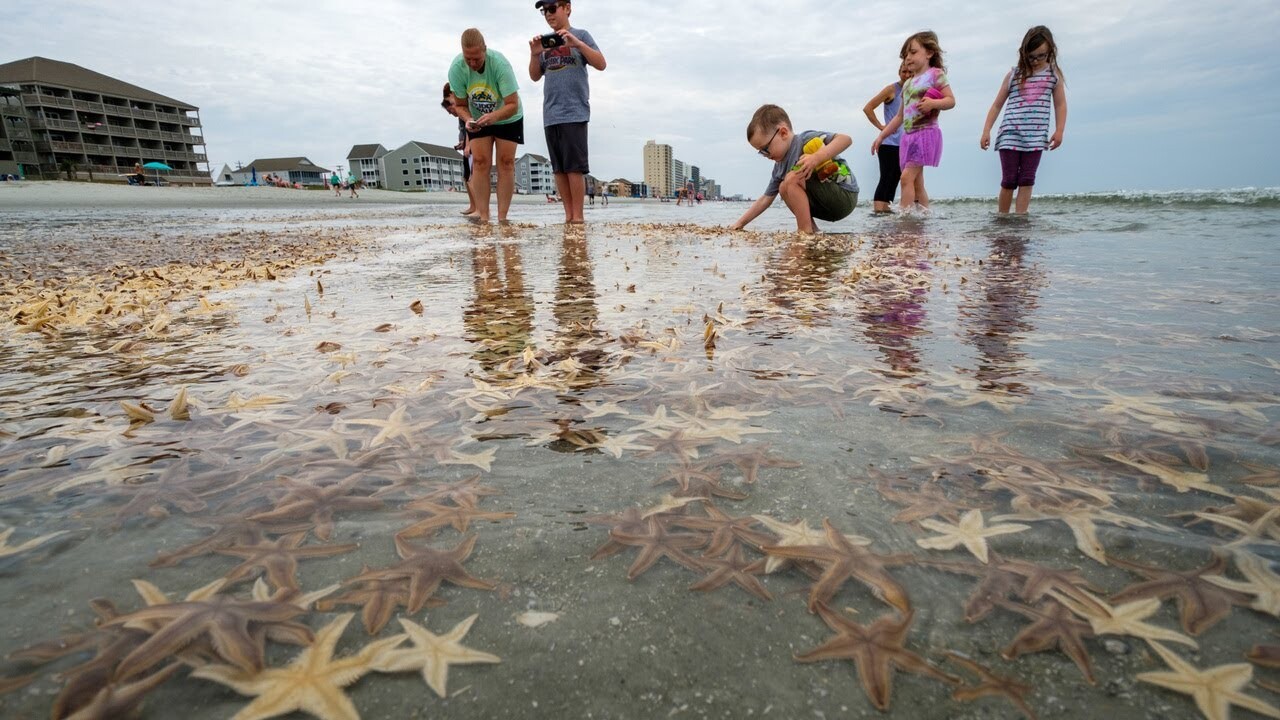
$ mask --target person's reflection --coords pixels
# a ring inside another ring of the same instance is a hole
[[[572,360],[569,371],[574,375],[567,379],[572,387],[582,388],[596,386],[604,379],[602,374],[607,355],[598,342],[600,333],[596,326],[599,316],[593,270],[585,227],[565,226],[562,243],[560,267],[558,272],[552,313],[556,323],[551,354],[554,361]]]
[[[928,244],[920,235],[898,235],[891,238],[878,238],[873,241],[868,261],[868,272],[858,281],[859,317],[864,324],[864,335],[880,352],[890,375],[903,377],[917,374],[921,368],[921,352],[917,340],[928,332],[924,326],[931,268],[928,262]]]
[[[824,245],[814,239],[792,239],[767,260],[765,270],[768,297],[773,305],[794,317],[801,325],[813,325],[825,319],[828,314],[826,303],[831,282],[844,263],[848,251],[835,245]]]
[[[472,250],[472,263],[474,294],[472,302],[464,312],[463,320],[467,340],[477,345],[473,356],[487,372],[492,373],[505,361],[519,355],[530,341],[533,325],[534,304],[531,293],[526,289],[520,249],[515,243],[479,242]]]
[[[1026,262],[1027,237],[1016,233],[1005,233],[991,237],[990,252],[978,269],[977,276],[964,286],[965,295],[959,307],[959,317],[968,340],[980,354],[974,375],[982,387],[1017,393],[1028,393],[1028,387],[1016,379],[1022,372],[1019,364],[1027,356],[1017,345],[1023,335],[1034,330],[1028,316],[1038,305],[1038,291],[1044,283],[1043,271],[1037,266]]]

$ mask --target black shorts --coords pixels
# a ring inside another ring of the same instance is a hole
[[[524,144],[524,126],[523,117],[515,121],[504,124],[493,124],[474,132],[468,131],[469,138],[473,139],[491,137],[512,142],[518,144]]]
[[[463,179],[464,183],[468,183],[471,179],[472,171],[471,164],[472,160],[470,156],[466,156],[464,155],[462,159],[463,169]]]
[[[586,174],[590,172],[588,158],[588,123],[584,122],[553,124],[544,128],[550,162],[554,173],[577,173]]]

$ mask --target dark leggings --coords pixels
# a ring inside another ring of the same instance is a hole
[[[879,202],[892,203],[901,177],[901,169],[899,163],[899,147],[894,145],[882,145],[877,150],[877,155],[879,159],[880,179],[873,197],[874,201]]]
[[[1020,187],[1031,187],[1035,185],[1036,174],[1041,157],[1042,151],[1021,151],[1005,149],[999,151],[1002,169],[1001,187],[1010,190]]]

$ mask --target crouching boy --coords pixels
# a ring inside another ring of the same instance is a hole
[[[775,162],[770,181],[764,192],[730,228],[741,229],[765,211],[779,195],[795,216],[798,232],[818,233],[815,219],[832,222],[848,217],[857,203],[858,186],[845,161],[837,156],[851,146],[851,138],[846,134],[809,131],[796,134],[785,111],[777,105],[765,104],[756,111],[747,128],[747,141],[763,156]]]

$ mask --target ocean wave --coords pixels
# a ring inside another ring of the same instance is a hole
[[[1153,191],[1120,191],[1068,194],[1035,194],[1033,202],[1037,204],[1057,204],[1061,203],[1141,207],[1166,207],[1171,206],[1194,207],[1218,207],[1280,208],[1280,187],[1252,188],[1242,188],[1211,190]],[[939,204],[993,203],[994,199],[989,196],[934,199]]]

